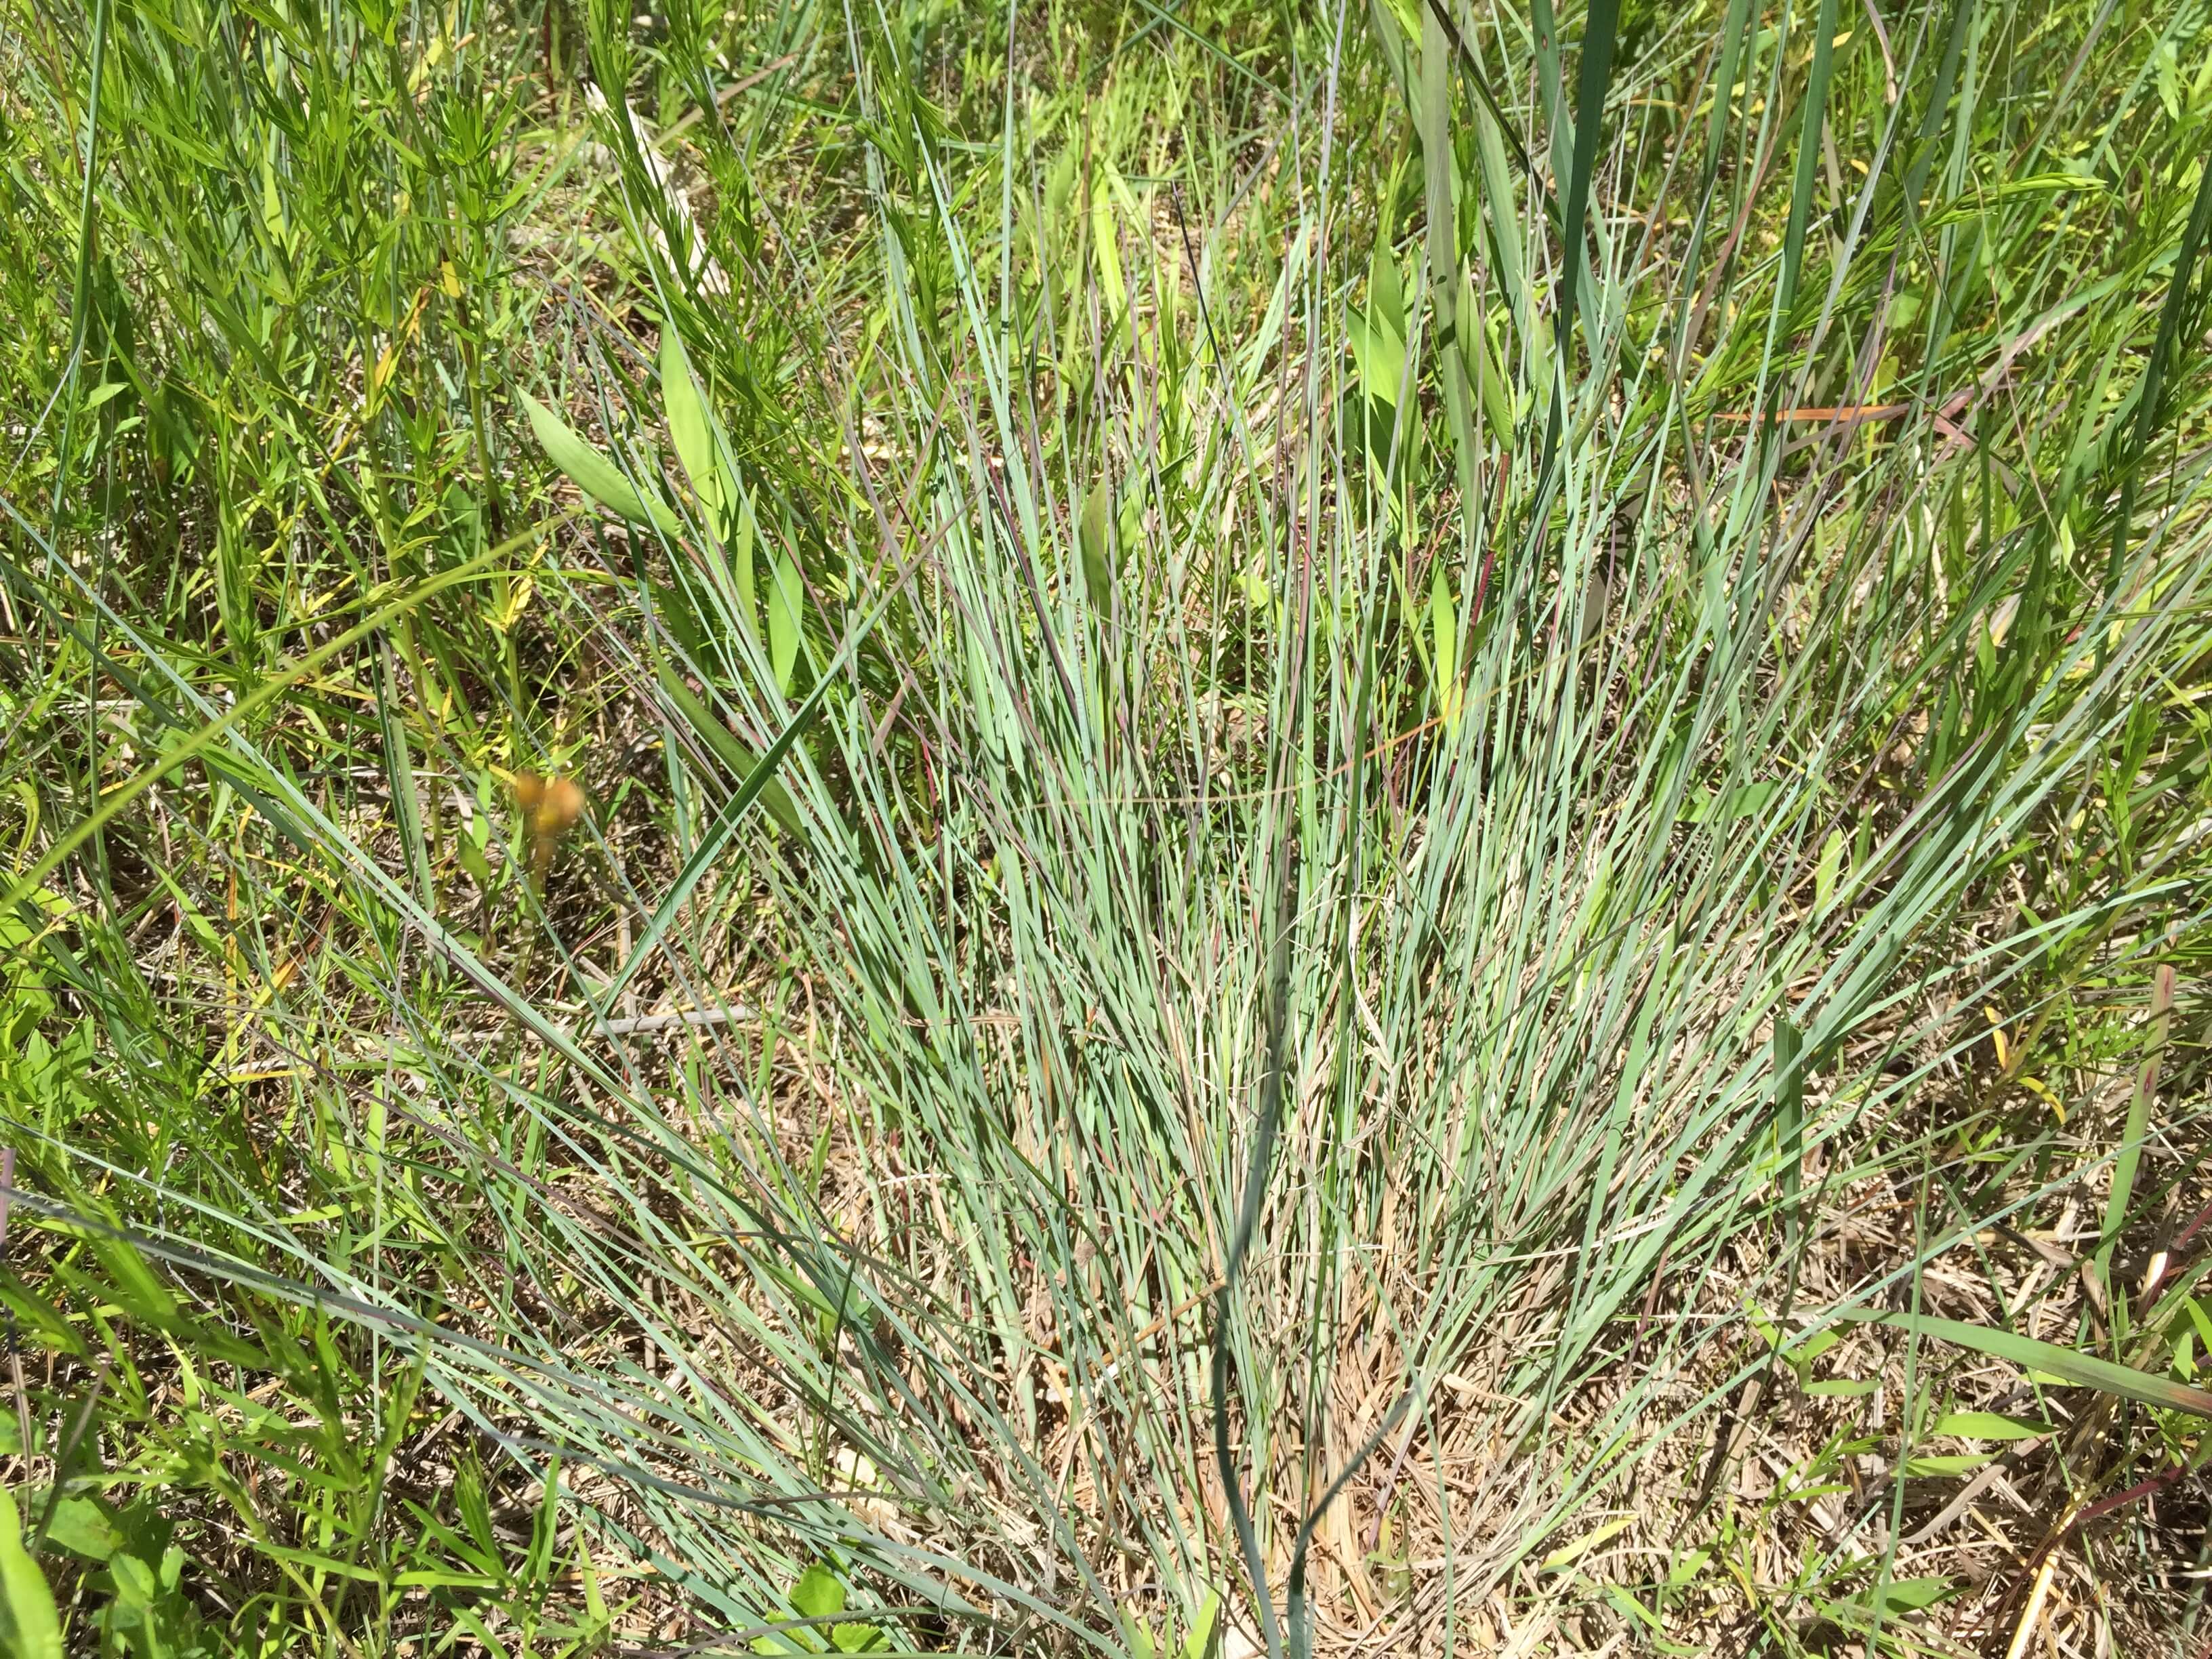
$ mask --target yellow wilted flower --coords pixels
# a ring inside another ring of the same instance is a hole
[[[531,877],[534,884],[542,884],[559,842],[582,816],[586,799],[581,787],[573,778],[559,774],[549,778],[526,771],[514,775],[513,788],[531,838]]]

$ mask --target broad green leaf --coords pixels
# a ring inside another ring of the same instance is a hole
[[[800,574],[787,551],[779,548],[771,564],[767,615],[771,668],[780,692],[789,695],[800,647],[804,586]]]
[[[1887,1621],[1923,1609],[1954,1593],[1949,1579],[1928,1577],[1898,1580],[1845,1599],[1816,1603],[1823,1614],[1850,1629],[1863,1629],[1877,1620]]]
[[[1560,262],[1559,299],[1555,310],[1562,352],[1571,351],[1571,328],[1580,309],[1576,283],[1585,260],[1585,221],[1601,143],[1604,112],[1613,71],[1620,9],[1619,0],[1593,0],[1586,15],[1579,61],[1573,144],[1568,191],[1563,221],[1566,256]],[[1558,73],[1552,45],[1543,48],[1549,72]],[[1832,11],[1834,0],[1825,0]]]
[[[580,1528],[576,1540],[576,1567],[584,1589],[586,1620],[590,1628],[595,1630],[604,1629],[609,1621],[609,1613],[600,1585],[596,1566]]]
[[[1405,338],[1378,319],[1373,308],[1364,313],[1353,313],[1349,319],[1348,333],[1360,384],[1368,395],[1381,404],[1395,408],[1401,399],[1406,356]]]
[[[426,908],[435,907],[435,889],[405,723],[396,687],[398,680],[389,639],[380,642],[375,681],[376,705],[399,840],[415,883],[416,896]]]
[[[1218,1626],[1221,1601],[1218,1593],[1210,1591],[1182,1646],[1182,1659],[1212,1659],[1218,1646]]]
[[[1763,781],[1723,793],[1704,792],[1687,799],[1678,816],[1679,821],[1694,823],[1711,823],[1720,828],[1759,813],[1780,787],[1773,781]]]
[[[1796,304],[1813,204],[1820,143],[1831,81],[1839,0],[1821,0],[1814,31],[1814,44],[1807,88],[1800,108],[1795,183],[1784,238],[1779,275],[1779,311],[1787,315]]]
[[[115,1585],[118,1601],[125,1607],[142,1611],[149,1608],[163,1588],[153,1568],[133,1555],[117,1553],[108,1563],[111,1577]]]
[[[1401,350],[1407,334],[1407,313],[1403,277],[1395,252],[1387,239],[1380,239],[1373,250],[1370,275],[1370,319],[1398,341]]]
[[[2002,200],[2018,196],[2075,191],[2108,192],[2113,188],[2100,174],[2086,172],[2045,173],[1993,181],[1987,192],[1990,198]]]
[[[2127,1216],[2150,1125],[2150,1108],[2157,1088],[2158,1060],[2154,1058],[2138,1067],[2106,1197],[2100,1243],[2094,1256],[2094,1273],[2110,1289],[2113,1285],[2112,1256]],[[2176,977],[2172,964],[2158,968],[2154,979],[2148,1049],[2153,1057],[2162,1054],[2166,1045]],[[2113,1332],[2116,1344],[2124,1339],[2129,1324],[2124,1295],[2112,1297]]]
[[[64,1650],[56,1604],[41,1571],[23,1546],[21,1519],[11,1493],[0,1487],[0,1650],[13,1659],[62,1659]]]
[[[1102,615],[1110,614],[1115,562],[1111,538],[1111,491],[1103,478],[1087,494],[1079,524],[1079,543],[1085,580],[1091,602]]]
[[[1808,1364],[1839,1344],[1840,1339],[1832,1331],[1819,1331],[1812,1334],[1790,1348],[1785,1357],[1796,1365]]]
[[[848,1595],[843,1583],[826,1565],[817,1562],[807,1567],[791,1592],[791,1604],[794,1611],[805,1618],[825,1618],[845,1611]]]
[[[1952,1343],[2069,1385],[2087,1388],[2155,1407],[2212,1418],[2212,1393],[2059,1346],[2005,1331],[1943,1318],[1884,1310],[1852,1310],[1843,1316],[1862,1322],[1885,1324],[1917,1335]]]
[[[126,1541],[116,1525],[112,1516],[96,1500],[82,1497],[66,1497],[57,1502],[46,1534],[47,1541],[95,1563],[106,1563]]]
[[[1494,441],[1504,447],[1512,445],[1515,427],[1511,393],[1490,339],[1490,331],[1476,308],[1470,291],[1463,298],[1457,333],[1469,379],[1475,383],[1484,419]]]
[[[1824,842],[1815,870],[1815,888],[1814,906],[1816,914],[1825,914],[1833,897],[1840,872],[1844,842],[1842,830],[1832,830]]]
[[[33,1292],[4,1268],[0,1268],[0,1309],[14,1320],[20,1337],[65,1353],[82,1354],[87,1351],[84,1340],[73,1325],[58,1312],[46,1297]]]
[[[726,473],[723,458],[727,449],[717,421],[702,393],[677,331],[672,324],[663,324],[659,362],[661,389],[672,442],[692,489],[706,508],[718,533],[721,532],[730,506],[738,494]]]
[[[421,1569],[401,1571],[392,1580],[396,1586],[405,1588],[460,1588],[488,1591],[500,1588],[500,1581],[484,1575],[438,1569]]]
[[[1988,1412],[1968,1411],[1949,1413],[1939,1418],[1931,1426],[1929,1433],[1985,1440],[2018,1440],[2041,1437],[2055,1431],[2050,1424],[2027,1422]]]
[[[177,1300],[155,1274],[142,1254],[130,1241],[96,1227],[88,1233],[89,1246],[110,1279],[109,1291],[116,1304],[136,1317],[164,1328],[179,1319]]]
[[[1985,1467],[1992,1459],[1992,1455],[1985,1453],[1914,1455],[1905,1459],[1905,1472],[1909,1477],[1925,1479],[1953,1478]]]
[[[774,1261],[763,1259],[755,1264],[758,1271],[781,1285],[796,1298],[810,1305],[822,1319],[834,1322],[839,1317],[839,1308],[806,1275]],[[842,1606],[830,1611],[842,1611]]]
[[[758,641],[760,635],[758,586],[754,568],[754,551],[757,538],[755,517],[751,501],[740,494],[734,515],[734,521],[726,545],[726,576],[733,593],[739,623],[748,639]]]
[[[106,1272],[102,1276],[64,1266],[57,1273],[64,1282],[75,1284],[110,1301],[136,1320],[161,1331],[200,1353],[258,1370],[270,1369],[270,1357],[264,1350],[214,1323],[198,1321],[184,1311],[136,1245],[111,1230],[112,1224],[96,1221],[82,1230],[91,1251]]]
[[[571,428],[562,416],[526,392],[518,392],[537,438],[550,460],[590,498],[634,523],[655,524],[672,535],[681,529],[680,522],[665,505],[647,502],[618,469]]]
[[[1718,822],[1727,823],[1753,817],[1761,811],[1778,792],[1779,786],[1771,781],[1763,781],[1729,793],[1724,799]]]
[[[1460,709],[1459,659],[1460,630],[1459,612],[1443,559],[1438,558],[1432,562],[1429,607],[1437,709],[1444,720],[1447,732],[1456,732]]]
[[[1664,1635],[1664,1626],[1659,1618],[1636,1596],[1617,1585],[1608,1583],[1602,1587],[1607,1598],[1623,1615],[1644,1626],[1650,1632]]]
[[[1950,1579],[1941,1577],[1923,1577],[1893,1581],[1881,1588],[1878,1600],[1887,1613],[1918,1610],[1931,1605],[1953,1593],[1954,1586]]]
[[[489,895],[497,884],[484,849],[489,843],[488,820],[478,813],[461,833],[453,836],[451,843],[457,860],[464,870],[477,884],[481,892]]]
[[[1118,244],[1118,233],[1112,206],[1111,180],[1115,172],[1109,162],[1093,175],[1091,187],[1090,224],[1098,276],[1106,302],[1106,319],[1109,325],[1121,315],[1127,303],[1127,288]]]

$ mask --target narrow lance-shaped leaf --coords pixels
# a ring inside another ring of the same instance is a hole
[[[1437,706],[1449,732],[1456,732],[1460,713],[1458,647],[1459,644],[1459,611],[1444,562],[1440,556],[1433,562],[1429,604],[1435,667]]]
[[[804,589],[802,577],[787,550],[778,548],[771,563],[767,614],[771,667],[780,692],[789,695],[801,641],[801,623]]]
[[[665,504],[647,501],[609,459],[576,433],[558,414],[526,392],[518,392],[536,435],[549,459],[591,499],[632,522],[653,524],[672,534],[681,529],[680,522]]]
[[[1111,490],[1103,478],[1086,495],[1079,527],[1079,549],[1086,588],[1093,604],[1103,615],[1110,611],[1112,600],[1113,559],[1110,541]]]
[[[710,515],[717,533],[726,533],[725,519],[738,494],[726,465],[727,445],[693,374],[682,342],[672,324],[664,324],[659,358],[662,394],[671,439],[690,485]]]
[[[758,758],[713,712],[710,706],[665,662],[658,665],[657,677],[662,689],[693,732],[738,779],[746,778],[758,763]],[[781,827],[796,837],[805,832],[793,799],[782,782],[770,776],[761,789],[761,804]]]
[[[1475,303],[1472,289],[1463,283],[1456,338],[1468,364],[1468,374],[1475,383],[1482,414],[1494,440],[1500,445],[1510,447],[1514,435],[1514,418],[1510,391],[1491,345],[1486,321]]]
[[[1779,1177],[1785,1204],[1784,1224],[1786,1234],[1794,1246],[1799,1229],[1803,1155],[1803,1094],[1802,1036],[1798,1028],[1788,1017],[1777,1014],[1772,1032],[1776,1133],[1780,1158]]]

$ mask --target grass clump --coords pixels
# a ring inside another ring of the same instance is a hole
[[[732,10],[99,2],[9,13],[5,542],[6,1124],[14,1494],[28,1555],[1,1562],[16,1625],[122,1651],[774,1651],[1935,1650],[2047,1640],[2185,1652],[2201,1602],[2203,1007],[2208,242],[2201,8],[1768,7],[1504,9]]]

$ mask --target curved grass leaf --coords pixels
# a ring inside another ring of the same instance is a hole
[[[2062,1378],[2069,1384],[2106,1393],[2148,1405],[2212,1418],[2212,1392],[2013,1332],[1940,1317],[1883,1310],[1849,1310],[1841,1316],[1863,1322],[1883,1324],[1916,1335],[1948,1342],[2021,1368]]]

